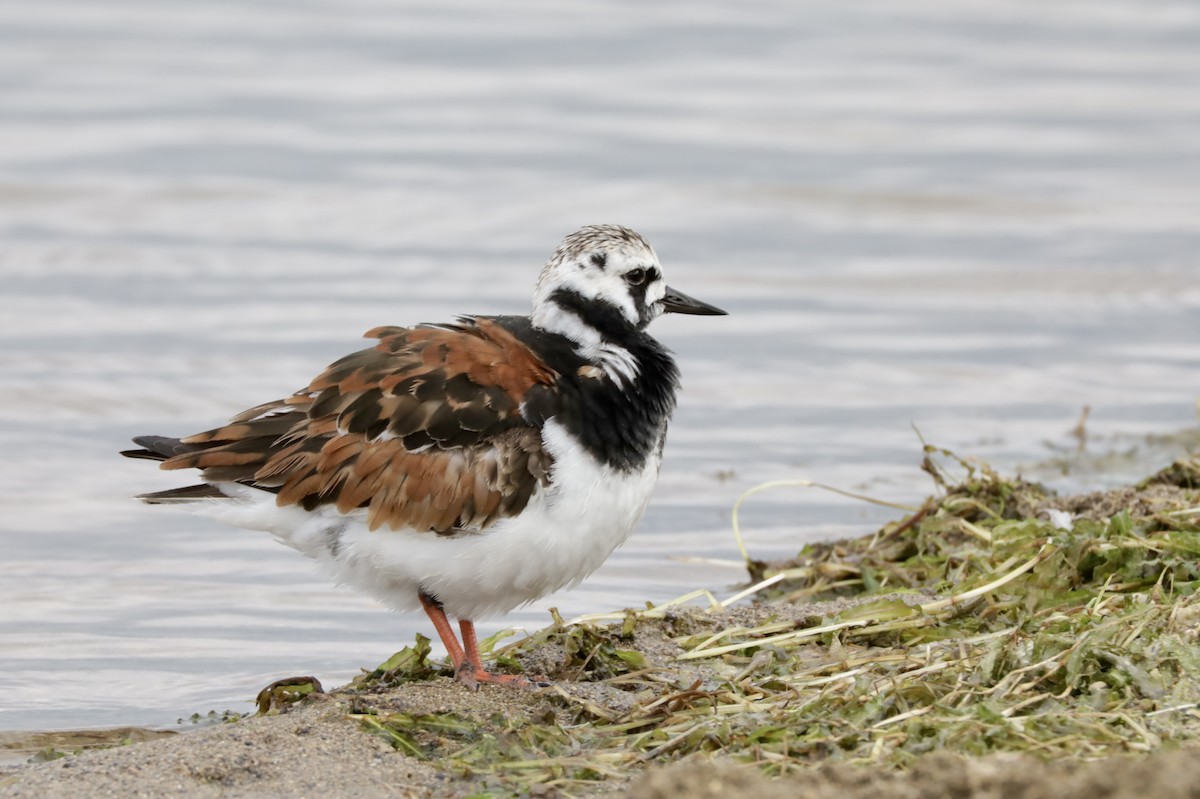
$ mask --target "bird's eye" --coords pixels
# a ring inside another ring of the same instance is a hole
[[[646,281],[647,272],[645,269],[638,268],[625,273],[625,279],[630,286],[637,286],[642,284]]]

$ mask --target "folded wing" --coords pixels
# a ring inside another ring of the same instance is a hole
[[[303,390],[293,396],[246,410],[225,426],[178,440],[149,437],[136,440],[146,448],[124,454],[161,460],[164,469],[198,468],[207,483],[235,482],[276,492],[278,505],[298,505],[309,510],[328,505],[345,514],[365,508],[370,529],[389,527],[453,534],[482,530],[499,519],[520,513],[549,472],[550,456],[542,447],[539,425],[521,413],[526,402],[536,399],[543,407],[558,377],[525,344],[494,320],[465,317],[456,325],[412,328],[384,327],[366,333],[380,343],[335,362]]]

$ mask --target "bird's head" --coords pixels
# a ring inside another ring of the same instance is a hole
[[[676,291],[666,284],[658,257],[642,236],[630,229],[615,225],[590,225],[566,237],[542,270],[534,296],[532,319],[535,326],[563,335],[585,344],[601,339],[617,339],[630,332],[643,330],[652,321],[665,312],[705,315],[725,315],[725,311]]]

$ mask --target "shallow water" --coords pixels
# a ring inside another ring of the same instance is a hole
[[[661,319],[654,332],[678,353],[686,383],[655,501],[633,540],[582,586],[482,627],[542,626],[552,605],[568,616],[669,599],[699,586],[731,594],[740,570],[694,559],[737,560],[728,517],[738,494],[763,480],[808,478],[904,503],[928,493],[918,438],[1074,489],[1113,485],[1169,462],[1181,445],[1167,434],[1195,424],[1200,326],[1200,10],[1188,4],[1128,2],[1032,3],[759,3],[751,12],[719,4],[556,4],[267,2],[146,4],[121,0],[0,6],[0,460],[0,730],[164,723],[208,709],[241,709],[266,682],[303,672],[335,684],[377,663],[429,625],[327,584],[310,564],[267,538],[128,499],[179,480],[115,455],[135,433],[187,434],[299,387],[376,324],[444,320],[456,312],[523,313],[537,269],[563,234],[589,221],[625,222],[652,239],[676,287],[731,310],[728,319]],[[742,517],[756,555],[789,554],[805,540],[863,532],[895,512],[812,491],[780,490],[752,499]],[[1064,475],[1057,462],[1077,445],[1069,432],[1089,404],[1088,447]]]

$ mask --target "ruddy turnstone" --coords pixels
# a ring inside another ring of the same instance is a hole
[[[241,412],[224,426],[180,439],[145,435],[124,456],[159,461],[162,469],[198,468],[204,483],[140,496],[149,503],[190,502],[228,524],[265,531],[325,565],[337,581],[362,590],[398,610],[425,609],[445,646],[462,683],[526,681],[487,672],[482,663],[472,621],[501,613],[583,580],[626,540],[645,509],[659,469],[667,425],[675,404],[679,373],[670,353],[645,330],[663,312],[722,316],[726,312],[667,287],[656,253],[638,233],[624,227],[596,224],[567,236],[539,274],[531,316],[463,316],[453,323],[374,328],[365,335],[380,342],[336,361],[300,392]],[[447,617],[459,619],[461,645]]]

